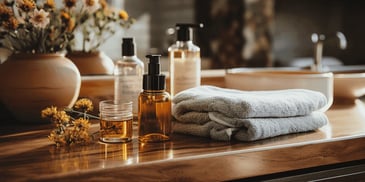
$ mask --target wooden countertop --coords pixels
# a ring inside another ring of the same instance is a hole
[[[286,135],[254,142],[218,142],[203,138],[184,135],[174,134],[171,142],[141,145],[135,137],[132,142],[124,144],[105,144],[97,141],[89,146],[78,146],[70,148],[57,148],[46,138],[53,125],[39,125],[1,124],[0,133],[0,175],[3,181],[20,181],[37,180],[78,181],[82,180],[89,181],[94,180],[123,181],[219,181],[245,178],[288,171],[365,159],[365,103],[357,99],[354,104],[336,104],[326,113],[329,119],[329,124],[314,132]],[[92,130],[97,131],[99,127],[97,121],[93,121]]]

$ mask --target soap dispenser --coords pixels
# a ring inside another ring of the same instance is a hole
[[[134,38],[122,38],[122,58],[116,61],[114,71],[114,99],[117,100],[128,101],[132,101],[132,105],[133,109],[132,109],[134,121],[138,122],[137,121],[138,113],[138,98],[139,94],[142,90],[142,78],[144,71],[144,63],[137,57],[135,53],[136,51],[136,47],[134,42]]]
[[[160,73],[160,55],[148,55],[145,57],[149,58],[148,73],[143,75],[143,91],[139,94],[138,101],[138,125],[139,141],[143,143],[157,142],[161,142],[170,140],[170,135],[172,131],[171,124],[171,101],[169,93],[165,91],[165,75]]]
[[[192,28],[204,27],[202,24],[176,24],[177,35],[177,39],[176,43],[172,45],[168,48],[170,65],[170,71],[169,69],[170,77],[170,89],[171,97],[177,94],[177,93],[186,89],[198,86],[201,84],[201,67],[200,48],[193,43],[192,39],[193,35]]]

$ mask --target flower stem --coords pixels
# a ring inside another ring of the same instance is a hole
[[[79,114],[83,114],[85,118],[86,116],[94,119],[101,119],[99,117],[89,114],[85,113],[87,112],[82,112],[74,110],[70,108],[66,108],[63,110],[70,112],[76,113]]]

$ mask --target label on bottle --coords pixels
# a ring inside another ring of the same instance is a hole
[[[175,95],[175,94],[186,89],[195,87],[200,85],[201,80],[200,79],[200,68],[201,70],[200,61],[201,63],[200,58],[193,58],[179,59],[175,58],[173,63],[173,67],[174,73],[173,71],[171,79],[173,79],[172,83],[171,94]]]
[[[135,75],[127,76],[123,75],[121,76],[117,76],[115,82],[115,99],[119,100],[128,101],[132,101],[133,103],[133,113],[135,116],[138,112],[138,96],[142,90],[142,77]]]

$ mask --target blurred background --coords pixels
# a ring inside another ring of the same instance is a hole
[[[167,48],[176,40],[173,29],[176,23],[203,23],[206,27],[194,31],[194,41],[201,49],[203,69],[211,69],[243,67],[292,66],[299,62],[313,61],[314,45],[311,39],[313,32],[326,35],[323,52],[325,64],[335,64],[354,65],[365,64],[365,43],[365,2],[353,0],[307,0],[303,1],[281,0],[211,0],[207,1],[195,0],[156,0],[152,1],[146,0],[108,0],[113,5],[124,9],[138,21],[127,31],[119,32],[101,48],[113,59],[120,57],[120,42],[122,36],[132,36],[136,38],[138,56],[143,59],[147,53],[157,53],[167,56]],[[338,30],[346,36],[348,43],[346,50],[339,49],[335,34]]]

